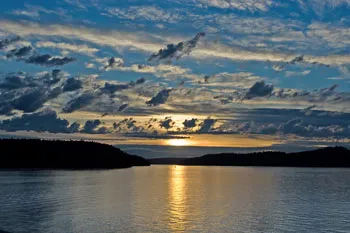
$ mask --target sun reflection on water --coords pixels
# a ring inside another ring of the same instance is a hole
[[[185,230],[186,218],[188,214],[187,199],[186,185],[185,174],[185,167],[181,166],[174,166],[170,169],[169,184],[169,195],[168,206],[169,204],[168,213],[168,217],[169,217],[168,221],[169,229],[175,232],[183,231]]]

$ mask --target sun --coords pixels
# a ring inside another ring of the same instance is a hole
[[[191,144],[189,140],[187,139],[168,139],[166,143],[171,146],[187,146]]]

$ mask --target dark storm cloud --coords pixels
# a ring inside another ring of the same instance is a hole
[[[18,49],[14,49],[8,52],[6,56],[8,57],[12,57],[14,56],[18,58],[21,58],[26,56],[30,54],[33,50],[34,49],[30,46],[25,46],[23,47]]]
[[[194,118],[190,120],[186,120],[181,124],[183,124],[185,128],[193,128],[197,126],[197,122],[198,120]]]
[[[55,66],[62,66],[72,62],[76,61],[76,59],[72,57],[58,57],[52,56],[48,54],[43,54],[45,55],[34,55],[25,60],[26,63],[33,64],[50,67]]]
[[[71,100],[64,106],[63,111],[63,112],[67,113],[71,113],[82,108],[87,106],[94,100],[95,96],[94,94],[90,93],[84,93],[79,96]]]
[[[249,100],[258,97],[263,97],[270,96],[272,93],[274,89],[273,85],[264,84],[266,83],[264,81],[260,81],[258,82],[257,82],[249,89],[244,98],[245,99]]]
[[[20,40],[22,39],[19,37],[15,37],[13,38],[7,38],[3,40],[0,41],[0,50],[1,50],[7,47],[7,46],[19,41]]]
[[[185,55],[189,55],[192,51],[197,45],[201,38],[205,36],[205,33],[202,32],[197,34],[194,38],[188,41],[178,43],[177,45],[173,44],[168,44],[166,48],[162,49],[159,50],[158,53],[155,53],[150,56],[148,60],[150,61],[154,61],[154,60],[158,61],[165,60],[170,60],[174,58],[178,60],[179,59],[183,56]]]
[[[82,88],[83,82],[81,80],[74,78],[70,78],[68,79],[67,79],[64,85],[63,90],[64,92],[68,92],[77,90]]]
[[[145,103],[151,106],[156,106],[162,104],[164,104],[167,100],[171,91],[173,90],[169,89],[164,89],[161,91],[155,96],[150,100]]]
[[[16,117],[8,120],[1,121],[0,126],[0,130],[13,131],[17,131],[21,130],[28,131],[47,132],[54,133],[72,133],[77,132],[79,127],[77,123],[73,124],[70,127],[68,121],[64,119],[58,117],[55,111],[48,109],[40,112],[29,114],[24,114],[20,117]]]

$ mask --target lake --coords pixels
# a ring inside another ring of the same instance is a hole
[[[235,167],[202,167],[160,166],[136,167],[130,169],[98,171],[0,171],[0,230],[15,233],[59,233],[82,233],[151,232],[299,232],[350,232],[350,169],[269,168]]]

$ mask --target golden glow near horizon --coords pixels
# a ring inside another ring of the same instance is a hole
[[[3,131],[0,130],[0,133],[4,135],[11,136],[17,135],[29,137],[35,136],[41,138],[51,139],[78,140],[89,140],[112,145],[116,145],[120,144],[127,145],[144,145],[167,146],[172,146],[176,147],[185,146],[208,147],[226,147],[239,148],[268,147],[275,145],[286,143],[286,141],[290,141],[294,138],[286,138],[283,140],[277,137],[271,136],[257,136],[253,137],[248,135],[231,135],[227,134],[223,135],[201,134],[199,135],[189,134],[189,138],[168,139],[153,139],[138,137],[134,137],[130,138],[126,137],[121,134],[106,134],[102,135],[98,134],[91,135],[87,134],[73,134],[69,135],[65,134],[55,134],[44,132],[40,133],[29,131],[17,131],[16,133]],[[182,134],[183,135],[173,135],[175,136],[182,137],[187,136]]]
[[[188,146],[211,147],[248,147],[246,148],[253,147],[267,147],[278,144],[282,143],[282,141],[268,136],[264,137],[265,138],[259,137],[254,137],[256,138],[251,137],[236,135],[217,135],[204,134],[200,135],[192,135],[188,138],[181,139],[169,139],[163,140],[162,145],[175,146]],[[183,136],[185,135],[180,135]]]
[[[188,139],[170,139],[166,141],[166,144],[172,146],[189,146],[191,145],[191,141]]]

